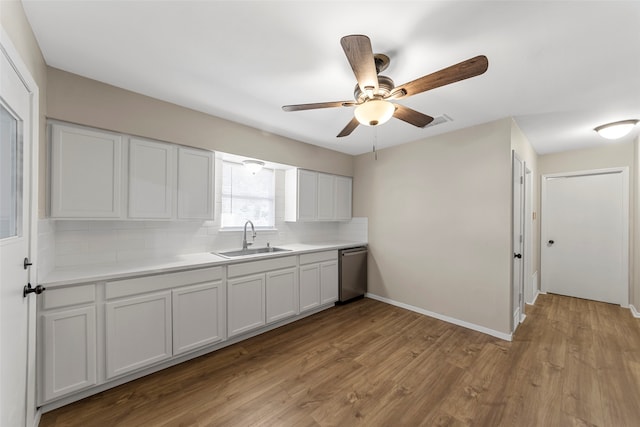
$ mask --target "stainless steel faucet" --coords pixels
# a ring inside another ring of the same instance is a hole
[[[255,228],[253,223],[249,220],[247,220],[244,225],[243,241],[242,250],[247,250],[249,246],[253,244],[253,242],[249,243],[247,241],[247,224],[251,224],[252,234],[252,240],[255,240],[256,236]]]

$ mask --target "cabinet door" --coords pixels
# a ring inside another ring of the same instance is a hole
[[[129,218],[171,219],[173,215],[175,184],[175,146],[170,144],[131,138],[129,144]]]
[[[108,379],[172,357],[171,299],[171,291],[166,291],[112,302],[105,304],[106,332],[106,373]]]
[[[228,280],[228,335],[231,337],[260,327],[265,325],[265,274],[247,276]]]
[[[325,304],[334,302],[338,300],[339,294],[338,260],[334,261],[328,261],[320,264],[321,304]]]
[[[184,287],[172,291],[173,323],[173,354],[177,355],[203,346],[225,340],[226,329],[226,301],[225,288],[222,281]]]
[[[298,217],[297,219],[301,221],[314,221],[317,217],[317,179],[318,173],[304,170],[298,170],[297,206]]]
[[[97,368],[96,357],[96,315],[94,306],[87,307],[46,314],[42,315],[44,332],[43,341],[43,352],[41,356],[43,360],[41,378],[43,386],[41,398],[43,402],[95,385]]]
[[[183,219],[201,219],[212,220],[214,216],[213,206],[214,186],[214,157],[213,152],[188,148],[180,147],[178,154],[178,218]]]
[[[352,178],[348,177],[336,176],[336,183],[335,188],[336,198],[335,196],[336,204],[336,211],[335,220],[352,220]]]
[[[300,266],[299,281],[300,312],[302,312],[316,307],[320,305],[320,264],[309,264]]]
[[[298,288],[297,275],[297,268],[288,268],[290,269],[274,271],[266,273],[266,319],[267,323],[273,322],[296,315],[298,311],[297,288]]]
[[[122,136],[78,127],[53,124],[51,128],[51,216],[58,218],[121,218],[121,188]]]
[[[336,176],[322,173],[318,173],[317,186],[318,197],[317,208],[317,220],[335,220],[335,184]]]

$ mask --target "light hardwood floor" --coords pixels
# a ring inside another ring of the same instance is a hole
[[[43,415],[40,426],[426,426],[640,426],[640,319],[633,318],[628,310],[613,305],[553,295],[540,295],[535,306],[527,307],[527,316],[511,343],[369,299],[334,308],[273,331],[107,391]]]

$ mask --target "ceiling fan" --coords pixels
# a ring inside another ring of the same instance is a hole
[[[350,135],[359,124],[370,126],[376,126],[384,123],[394,117],[415,126],[422,128],[429,124],[434,118],[402,105],[390,102],[404,98],[439,87],[483,74],[488,69],[488,61],[486,56],[480,55],[409,82],[397,87],[391,78],[378,74],[387,68],[390,61],[389,57],[383,54],[373,54],[370,39],[365,35],[349,35],[341,38],[341,45],[355,75],[357,82],[354,92],[355,101],[344,101],[291,105],[286,105],[281,108],[285,111],[296,111],[325,108],[340,107],[355,107],[354,117],[336,137],[344,137]]]

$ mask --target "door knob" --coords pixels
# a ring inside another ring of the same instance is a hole
[[[23,297],[27,297],[26,296],[31,293],[34,293],[38,295],[45,291],[47,289],[41,285],[37,285],[36,288],[32,287],[30,283],[28,283],[23,289]]]
[[[554,240],[549,240],[548,243],[549,245],[553,245],[554,244]]]
[[[514,259],[515,258],[521,259],[522,258],[522,254],[518,253],[515,253],[514,255]]]

